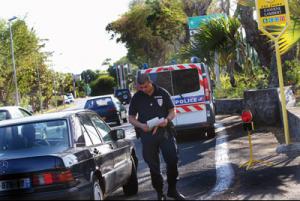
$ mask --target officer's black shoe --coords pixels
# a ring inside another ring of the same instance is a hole
[[[157,193],[157,200],[167,200],[165,195],[161,193]]]
[[[168,190],[167,196],[175,199],[176,200],[186,200],[185,196],[180,193],[175,189],[173,190]]]

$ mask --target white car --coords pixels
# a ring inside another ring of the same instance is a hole
[[[68,95],[64,95],[64,103],[66,104],[70,104],[74,102],[74,98],[72,94],[66,94]]]
[[[31,116],[32,114],[32,113],[25,109],[21,107],[17,106],[8,106],[4,107],[0,107],[0,121],[10,119],[23,118],[21,117]]]

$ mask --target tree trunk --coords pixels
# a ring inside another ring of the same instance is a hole
[[[263,36],[261,32],[258,30],[258,26],[256,21],[253,18],[253,8],[239,5],[237,8],[237,12],[239,13],[241,23],[243,26],[245,30],[246,34],[246,40],[256,51],[258,55],[259,60],[263,68],[270,68],[272,55],[273,49],[272,51],[272,46],[268,41],[270,40],[265,36]]]
[[[188,17],[197,16],[207,15],[207,10],[210,5],[212,2],[212,0],[182,0],[184,7],[184,11]],[[185,39],[182,41],[184,44],[189,43],[190,39],[190,34],[188,25],[186,25],[185,28]]]
[[[228,64],[228,71],[230,78],[230,83],[232,87],[236,87],[237,85],[236,86],[236,81],[234,75],[234,69],[236,61],[235,59],[231,59],[229,63]]]

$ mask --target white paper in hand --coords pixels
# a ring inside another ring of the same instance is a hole
[[[159,125],[164,122],[164,118],[160,118],[156,117],[152,119],[147,121],[147,125],[150,129],[151,130],[155,127]]]

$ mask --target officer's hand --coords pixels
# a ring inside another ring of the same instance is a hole
[[[158,129],[158,127],[155,127],[152,132],[153,135],[155,135]]]
[[[149,132],[150,129],[149,128],[147,124],[143,124],[141,128],[144,132]]]
[[[166,119],[163,120],[165,121],[160,124],[159,123],[159,127],[166,127],[168,124],[168,120]]]

